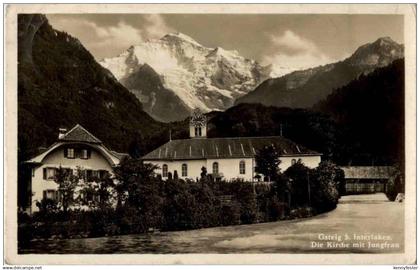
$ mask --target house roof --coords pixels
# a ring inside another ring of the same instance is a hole
[[[222,138],[196,138],[176,140],[171,140],[143,157],[144,160],[178,160],[199,159],[222,158],[233,158],[254,157],[257,151],[268,145],[272,145],[279,151],[281,156],[317,155],[321,155],[319,152],[313,151],[295,143],[292,141],[283,137],[277,136],[272,136],[268,137],[244,137]]]
[[[121,160],[126,157],[129,157],[129,154],[125,153],[122,153],[111,150],[108,149],[109,152]]]
[[[24,163],[32,163],[37,164],[42,163],[44,158],[51,152],[58,148],[68,144],[77,143],[84,144],[88,144],[95,149],[102,153],[112,165],[117,165],[123,158],[129,155],[125,153],[121,153],[111,150],[104,146],[102,142],[79,124],[78,124],[66,133],[53,144],[49,147],[45,149],[37,155]]]
[[[97,138],[84,128],[81,125],[77,124],[77,125],[73,127],[73,128],[63,135],[64,136],[58,140],[61,141],[65,141],[80,142],[95,143],[100,144],[103,142]]]

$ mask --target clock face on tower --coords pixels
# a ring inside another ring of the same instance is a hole
[[[205,115],[204,115],[199,111],[201,110],[195,109],[193,112],[190,122],[192,123],[190,124],[196,127],[204,127],[206,124],[206,119]]]

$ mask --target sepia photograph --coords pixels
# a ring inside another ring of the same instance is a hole
[[[297,255],[319,263],[416,263],[416,222],[415,127],[407,124],[416,121],[415,86],[415,5],[356,5],[276,5],[226,5],[158,5],[58,5],[38,4],[33,10],[30,5],[6,6],[8,35],[15,44],[4,51],[7,55],[6,79],[13,82],[7,89],[6,124],[5,159],[9,177],[5,178],[7,247],[10,243],[10,264],[29,263],[44,264],[53,255],[112,255],[116,263],[124,262],[118,255],[182,256],[187,257],[215,254],[213,263],[227,262],[216,256],[230,254],[230,262],[241,264],[238,256],[254,255],[252,263],[269,264]],[[91,261],[72,256],[73,263],[105,263],[98,258]],[[270,253],[274,260],[260,259]]]

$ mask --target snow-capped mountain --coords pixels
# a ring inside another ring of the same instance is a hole
[[[263,67],[253,60],[247,59],[239,55],[238,51],[229,51],[219,47],[215,48],[208,48],[200,44],[190,37],[181,33],[173,33],[156,40],[148,40],[136,46],[132,46],[126,51],[115,57],[101,60],[100,64],[111,71],[118,80],[138,97],[144,105],[144,109],[157,119],[164,121],[180,120],[194,108],[207,112],[213,110],[223,110],[233,105],[235,99],[246,94],[251,91],[261,82],[268,78],[271,71],[269,67]],[[166,102],[168,102],[168,97],[172,96],[178,99],[172,101],[173,110],[168,111],[168,107],[164,112],[156,107],[157,102],[164,93]],[[148,74],[154,71],[160,79],[160,83],[154,80],[153,86],[145,76],[143,65],[147,65]]]

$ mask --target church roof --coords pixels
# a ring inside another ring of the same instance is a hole
[[[180,160],[199,159],[222,158],[239,158],[254,157],[258,150],[262,149],[265,146],[273,145],[280,153],[281,156],[293,156],[316,155],[321,155],[319,152],[313,151],[295,143],[292,141],[283,137],[277,136],[272,136],[268,137],[244,137],[222,138],[196,138],[176,140],[171,140],[143,157],[144,160]]]
[[[81,142],[94,143],[101,144],[102,142],[79,124],[73,127],[73,128],[63,135],[64,136],[58,140],[60,141],[66,141]]]

